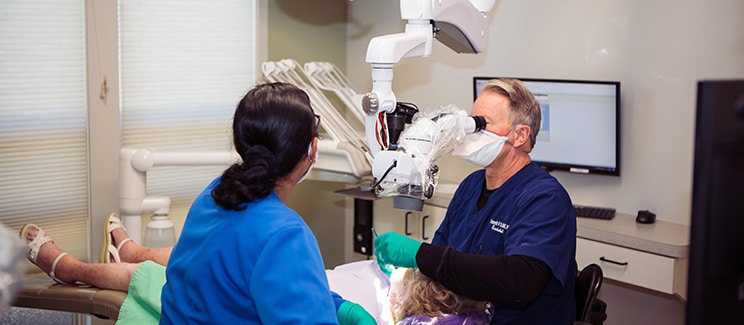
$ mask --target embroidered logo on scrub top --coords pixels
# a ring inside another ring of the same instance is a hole
[[[504,223],[504,222],[491,219],[490,222],[491,226],[491,230],[498,232],[502,234],[509,228],[509,224]]]

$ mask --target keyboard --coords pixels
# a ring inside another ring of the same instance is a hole
[[[590,206],[574,205],[577,217],[589,218],[598,219],[610,220],[614,218],[616,212],[616,208],[598,207],[594,206]]]

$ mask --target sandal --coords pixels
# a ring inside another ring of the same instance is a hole
[[[39,251],[42,245],[48,242],[54,242],[50,237],[46,235],[44,230],[34,224],[25,224],[22,228],[19,234],[21,238],[30,248],[26,255],[29,261],[30,261],[40,269],[44,270],[37,262]],[[50,272],[46,272],[49,277],[59,284],[72,284],[58,279],[55,275],[56,268],[59,261],[69,253],[66,252],[62,252],[53,261]],[[36,230],[38,235],[29,243],[27,239],[29,234],[32,230]]]
[[[98,260],[103,263],[121,263],[121,259],[119,253],[119,251],[124,244],[133,239],[129,238],[124,240],[116,246],[113,245],[114,239],[111,233],[116,229],[120,228],[126,231],[117,213],[111,212],[107,217],[104,224],[104,237]]]

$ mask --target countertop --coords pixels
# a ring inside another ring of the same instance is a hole
[[[627,213],[617,212],[613,220],[594,219],[577,217],[577,237],[629,248],[675,258],[685,258],[688,254],[690,226],[658,220],[651,224],[643,224],[635,222],[635,216]],[[424,204],[446,208],[458,184],[441,183],[437,186],[435,194],[431,199]]]
[[[679,258],[687,257],[689,244],[689,226],[658,220],[652,224],[643,224],[635,222],[635,216],[618,212],[612,220],[608,220],[584,218],[577,218],[577,237],[625,247],[670,257]]]
[[[688,226],[664,221],[657,219],[655,223],[649,224],[643,224],[635,222],[635,216],[627,213],[617,212],[613,220],[594,219],[577,217],[577,237],[665,256],[676,258],[686,258],[688,254],[690,230]],[[425,202],[426,205],[447,208],[458,184],[440,183],[436,188],[434,196]],[[361,196],[357,188],[355,193],[342,193],[365,199],[375,199],[373,194],[364,192]]]

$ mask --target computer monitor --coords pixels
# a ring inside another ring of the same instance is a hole
[[[533,94],[541,105],[542,121],[535,146],[530,155],[533,161],[548,171],[559,170],[582,174],[620,175],[620,82],[611,81],[571,80],[516,78],[521,80]],[[489,81],[500,77],[473,77],[474,99],[478,96],[483,87]]]
[[[690,248],[686,316],[686,325],[721,324],[744,324],[744,205],[741,200],[744,193],[744,80],[699,81],[697,87],[697,102],[690,230]]]

